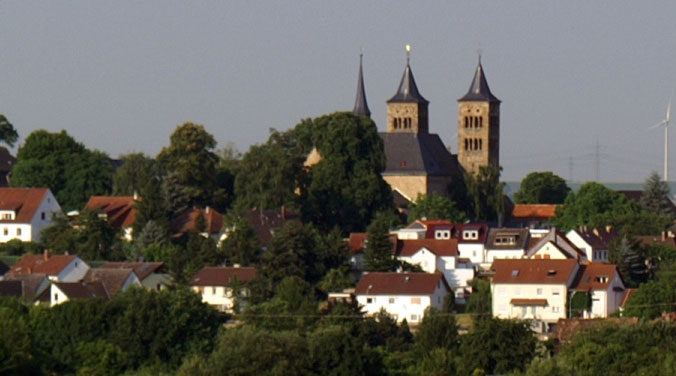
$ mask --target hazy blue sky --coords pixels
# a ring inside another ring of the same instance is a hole
[[[651,170],[663,172],[663,129],[646,129],[664,118],[670,96],[676,101],[676,1],[408,1],[0,1],[0,111],[16,126],[22,139],[35,129],[65,130],[88,147],[102,150],[114,157],[139,150],[153,156],[168,143],[171,132],[185,121],[201,122],[222,146],[233,142],[240,151],[267,140],[269,128],[288,130],[301,119],[353,108],[360,48],[364,50],[364,68],[367,97],[376,123],[385,131],[386,101],[395,93],[405,65],[405,44],[412,44],[411,65],[421,93],[430,101],[430,129],[456,152],[457,99],[466,93],[476,66],[478,49],[483,50],[483,64],[492,92],[501,99],[501,163],[505,180],[519,180],[531,171],[550,170],[569,180],[583,181],[596,179],[597,141],[600,159],[600,180],[618,182],[643,181]],[[676,146],[673,150],[671,176],[676,179]]]

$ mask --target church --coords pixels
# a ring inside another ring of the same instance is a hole
[[[387,102],[387,131],[379,134],[383,140],[386,157],[386,167],[382,175],[385,181],[391,186],[397,205],[402,206],[417,199],[418,195],[436,193],[447,196],[453,184],[462,183],[465,173],[477,173],[482,166],[499,166],[499,140],[500,100],[492,94],[483,70],[480,57],[473,79],[467,93],[458,100],[458,120],[457,124],[458,142],[457,154],[452,154],[438,135],[429,132],[428,113],[429,101],[422,96],[416,84],[410,64],[410,50],[407,45],[407,57],[405,69],[396,93]],[[363,60],[360,56],[357,92],[353,113],[357,115],[371,117],[366,98],[363,73]]]

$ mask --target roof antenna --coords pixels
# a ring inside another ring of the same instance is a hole
[[[404,47],[406,48],[407,58],[407,65],[409,65],[410,59],[410,54],[411,48],[410,44],[408,44]]]

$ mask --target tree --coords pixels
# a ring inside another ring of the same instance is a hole
[[[471,204],[471,213],[470,217],[475,221],[490,221],[499,220],[504,214],[504,196],[503,191],[505,183],[499,181],[500,175],[502,168],[495,166],[482,166],[477,174],[467,173],[465,176],[465,181],[467,188],[467,193],[468,199]]]
[[[478,279],[471,280],[472,292],[467,302],[466,311],[469,312],[481,315],[482,317],[486,315],[491,315],[492,311],[491,285],[489,281]]]
[[[206,131],[202,125],[187,122],[177,127],[170,137],[170,145],[162,149],[157,158],[161,170],[165,178],[165,191],[170,192],[167,196],[170,209],[175,212],[194,206],[208,206],[212,204],[212,198],[216,189],[216,177],[218,158],[214,151],[216,144],[214,137]]]
[[[224,257],[227,264],[255,265],[259,261],[262,251],[260,244],[252,226],[246,218],[242,217],[237,217],[233,219],[231,218],[226,226],[227,230],[227,237],[222,242],[220,246],[220,254]]]
[[[12,185],[18,187],[49,187],[65,211],[81,209],[92,195],[102,195],[109,194],[112,184],[112,165],[106,155],[101,152],[88,150],[84,145],[76,141],[64,131],[57,133],[50,133],[44,130],[37,130],[30,134],[19,149],[17,157],[18,161],[12,171]]]
[[[160,178],[154,177],[143,182],[139,191],[140,195],[140,200],[135,201],[135,206],[137,213],[132,228],[132,233],[135,239],[150,221],[154,222],[159,227],[164,229],[165,233],[169,234],[169,222],[170,212],[166,202],[162,193]]]
[[[562,204],[571,190],[567,185],[564,179],[550,172],[546,172],[533,172],[529,174],[521,181],[520,190],[515,193],[514,197],[516,203],[523,204]]]
[[[398,264],[394,254],[393,244],[389,236],[389,224],[387,216],[380,214],[373,221],[369,226],[367,230],[367,238],[364,250],[364,270],[372,272],[389,272],[396,271]]]
[[[122,164],[119,168],[117,168],[113,177],[113,194],[130,196],[141,193],[149,180],[158,178],[159,174],[156,161],[142,153],[132,153],[120,157]]]
[[[310,131],[312,143],[320,157],[317,163],[309,167],[306,184],[300,184],[300,197],[302,215],[305,221],[312,221],[322,232],[327,232],[338,226],[345,233],[363,231],[379,211],[393,210],[393,197],[389,186],[380,175],[385,168],[385,156],[383,143],[375,124],[370,118],[357,116],[347,112],[340,112],[302,121],[296,128],[299,133]]]
[[[648,271],[646,267],[646,259],[644,250],[639,240],[635,239],[625,232],[619,236],[615,237],[609,245],[609,250],[608,259],[610,263],[617,265],[620,273],[624,277],[624,281],[630,286],[635,287],[648,280]]]
[[[646,180],[644,184],[643,191],[640,202],[643,207],[650,212],[657,213],[673,217],[674,213],[670,210],[673,206],[669,200],[670,190],[668,184],[662,180],[656,172],[652,172]]]
[[[18,139],[18,134],[14,127],[7,119],[4,115],[0,114],[0,142],[4,142],[6,144],[10,147],[13,147],[15,143]]]
[[[630,201],[623,195],[611,190],[599,183],[593,182],[587,182],[581,186],[577,193],[570,193],[565,200],[564,205],[557,207],[556,214],[556,226],[566,230],[580,226],[599,227],[603,227],[610,225],[619,227],[627,217],[632,214],[640,211],[636,204]]]
[[[429,220],[444,219],[456,223],[465,221],[465,214],[456,207],[456,203],[447,197],[432,192],[430,195],[419,194],[418,198],[411,205],[408,221],[411,222],[418,219],[425,219]]]
[[[428,308],[425,313],[423,320],[415,337],[415,341],[416,351],[423,356],[430,353],[434,348],[443,348],[451,351],[455,351],[459,348],[458,326],[454,316],[452,315],[439,312],[432,308]]]

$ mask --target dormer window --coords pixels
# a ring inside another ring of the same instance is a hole
[[[15,218],[15,212],[13,211],[4,211],[0,212],[0,218],[3,220],[14,220]]]
[[[450,239],[451,234],[450,230],[436,230],[435,233],[435,239]]]
[[[474,240],[478,239],[478,231],[476,230],[467,230],[463,231],[463,239],[466,240]]]
[[[597,277],[596,278],[596,282],[601,283],[608,283],[609,278],[606,276],[599,276]]]

